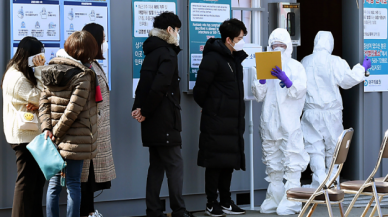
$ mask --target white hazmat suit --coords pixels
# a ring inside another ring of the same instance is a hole
[[[329,168],[338,138],[343,131],[342,116],[343,105],[339,88],[348,89],[364,81],[365,73],[365,68],[358,64],[351,69],[346,61],[337,56],[331,55],[334,48],[334,39],[331,32],[324,31],[320,31],[315,38],[313,54],[305,57],[301,62],[305,68],[307,76],[307,93],[305,106],[301,124],[305,143],[305,147],[310,156],[310,167],[313,173],[313,179],[312,184],[308,187],[316,188],[324,181]],[[334,176],[338,169],[336,166],[331,175]]]
[[[261,114],[260,129],[262,139],[263,161],[266,166],[266,174],[268,175],[265,179],[270,183],[267,192],[266,198],[261,207],[261,213],[276,213],[280,215],[288,215],[300,212],[301,208],[301,203],[288,201],[286,197],[286,190],[291,188],[300,187],[301,172],[305,170],[309,161],[308,153],[304,150],[303,136],[301,128],[300,120],[305,100],[307,79],[303,65],[290,57],[293,50],[291,39],[289,33],[284,29],[276,29],[271,34],[269,38],[269,51],[272,51],[271,45],[275,42],[280,42],[287,45],[286,50],[282,52],[282,69],[292,82],[292,86],[288,88],[279,86],[279,80],[275,79],[267,80],[266,84],[262,84],[256,79],[252,86],[252,92],[258,102],[264,101]],[[287,180],[286,184],[283,183],[283,178]]]

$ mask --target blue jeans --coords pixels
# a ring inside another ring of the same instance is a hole
[[[80,217],[81,188],[81,176],[83,165],[83,160],[66,160],[67,164],[66,171],[66,180],[67,194],[68,192],[67,199],[67,217]],[[61,179],[60,172],[50,179],[48,188],[47,193],[47,203],[46,207],[47,217],[59,217],[59,198],[62,188],[60,184],[60,177]]]

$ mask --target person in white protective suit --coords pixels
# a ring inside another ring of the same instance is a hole
[[[317,188],[325,179],[329,168],[337,141],[343,130],[342,117],[343,104],[339,88],[348,89],[364,81],[365,73],[371,66],[369,58],[365,57],[363,65],[357,64],[351,69],[346,61],[337,56],[331,55],[334,48],[334,39],[331,32],[324,31],[320,31],[315,38],[313,54],[305,57],[301,62],[305,68],[307,76],[307,94],[304,108],[304,112],[301,123],[303,132],[306,150],[310,156],[310,167],[313,173],[312,184],[306,187]],[[331,175],[334,176],[338,169],[336,166]]]
[[[274,69],[271,73],[280,79],[262,80],[254,80],[252,87],[253,94],[258,102],[264,101],[261,115],[260,130],[262,139],[263,161],[266,166],[266,174],[268,175],[265,179],[269,184],[265,200],[261,206],[261,213],[276,213],[279,215],[287,215],[299,213],[301,209],[301,203],[297,202],[288,201],[286,197],[286,190],[291,188],[300,187],[301,172],[305,170],[309,161],[308,153],[304,150],[303,136],[301,128],[300,121],[305,100],[307,80],[305,70],[301,63],[291,58],[293,49],[291,39],[289,33],[284,29],[277,29],[272,32],[269,38],[269,51],[281,51],[282,69],[278,68]],[[283,179],[286,179],[286,184],[283,183]]]

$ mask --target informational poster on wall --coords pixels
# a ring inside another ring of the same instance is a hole
[[[106,41],[109,43],[108,24],[108,2],[100,1],[64,1],[64,12],[63,16],[64,30],[64,38],[65,42],[70,35],[76,31],[80,31],[87,24],[91,23],[95,23],[99,24],[104,27],[106,37]],[[109,71],[109,57],[108,52],[104,54],[105,60],[97,60],[102,67],[107,76],[110,82]]]
[[[370,76],[365,79],[364,86],[364,92],[377,92],[388,91],[388,51],[387,46],[388,42],[387,37],[387,9],[388,7],[387,0],[366,0],[364,4],[364,52],[366,56],[370,57],[372,64],[372,68],[368,70],[370,72]]]
[[[60,13],[59,1],[51,1],[47,0],[43,1],[19,0],[13,0],[12,17],[12,25],[13,29],[12,32],[14,41],[19,41],[26,36],[31,36],[35,37],[40,40],[55,41],[60,41]]]
[[[76,31],[80,31],[87,23],[97,23],[103,26],[108,44],[110,48],[110,32],[109,19],[110,0],[22,0],[10,0],[11,22],[11,48],[12,50],[11,55],[13,56],[17,49],[17,46],[22,39],[27,36],[31,36],[35,37],[43,43],[45,47],[45,53],[47,62],[54,57],[60,48],[64,48],[64,43],[69,36]],[[110,84],[111,79],[110,70],[110,51],[108,48],[108,52],[103,54],[105,60],[98,60],[99,64],[103,67]]]
[[[200,64],[202,60],[202,53],[206,43],[209,38],[220,38],[219,28],[220,24],[231,17],[231,0],[220,0],[216,1],[212,0],[190,0],[189,3],[189,91],[192,90],[195,84],[198,70]]]
[[[133,0],[132,10],[133,16],[133,44],[132,48],[133,54],[133,98],[135,98],[135,93],[138,83],[140,79],[140,72],[143,61],[145,57],[143,50],[143,43],[148,37],[149,32],[153,29],[153,21],[155,17],[166,11],[176,13],[177,4],[177,0]]]

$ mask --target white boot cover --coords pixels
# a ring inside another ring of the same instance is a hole
[[[285,192],[283,180],[283,172],[279,173],[271,173],[267,178],[266,176],[265,180],[270,183],[267,190],[266,197],[260,208],[260,212],[263,213],[275,213],[280,202]]]
[[[276,211],[278,215],[291,215],[296,214],[300,212],[302,207],[302,203],[300,202],[289,201],[287,198],[286,192],[283,196],[281,201]],[[300,184],[301,172],[299,171],[300,172],[290,173],[286,173],[284,178],[288,180],[287,181],[285,185],[285,193],[288,189],[293,188],[299,188]]]

